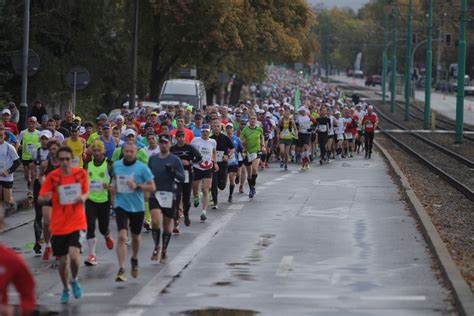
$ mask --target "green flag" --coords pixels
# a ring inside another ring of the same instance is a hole
[[[298,112],[301,104],[301,94],[300,89],[301,88],[297,87],[295,93],[294,100],[295,98],[295,112]]]

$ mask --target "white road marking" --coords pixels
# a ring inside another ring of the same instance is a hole
[[[283,256],[281,260],[278,268],[276,272],[276,276],[280,277],[284,277],[288,276],[289,272],[291,268],[291,265],[293,261],[293,256]]]
[[[142,315],[145,311],[144,309],[132,308],[127,309],[123,310],[116,315],[120,316],[138,316]]]
[[[291,171],[292,174],[296,174],[300,172],[298,171]]]
[[[339,297],[335,295],[315,294],[301,294],[281,293],[275,293],[274,295],[273,293],[273,298],[277,299],[280,298],[284,298],[303,299],[335,299]]]
[[[85,292],[84,294],[83,292],[83,297],[109,297],[113,295],[113,293],[109,292]],[[61,294],[59,293],[50,293],[46,296],[53,297],[58,296]]]
[[[272,181],[271,181],[261,184],[264,185],[268,186],[276,184],[276,182]]]
[[[285,179],[283,178],[278,178],[276,179],[272,180],[274,181],[281,181]]]
[[[209,228],[202,233],[190,244],[177,255],[158,273],[128,302],[128,305],[142,305],[149,306],[154,303],[158,296],[183,269],[199,252],[203,248],[209,243],[219,230],[229,222],[236,213],[236,212],[226,214],[212,223]]]
[[[426,296],[361,296],[360,298],[361,300],[376,301],[424,301],[426,300]]]
[[[229,206],[228,209],[235,210],[239,210],[243,208],[245,206],[242,204],[233,204]]]
[[[246,196],[244,196],[239,199],[237,200],[240,202],[245,202],[249,201],[249,198]]]

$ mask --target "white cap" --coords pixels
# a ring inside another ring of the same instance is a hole
[[[340,115],[341,114],[340,111],[336,111],[335,114],[335,115],[339,114]]]
[[[273,115],[269,112],[266,112],[265,117],[270,117]]]
[[[116,117],[116,121],[120,120],[124,121],[124,117],[121,115],[117,115]]]
[[[159,116],[162,116],[168,113],[165,111],[161,111],[160,113],[159,111]]]
[[[52,133],[48,130],[44,130],[40,132],[39,137],[39,138],[46,137],[49,139],[52,138]]]
[[[8,109],[3,109],[2,114],[6,114],[11,115],[11,111]]]
[[[135,136],[136,134],[134,130],[132,129],[127,129],[124,133],[125,137],[129,137],[128,136],[133,134]]]
[[[299,111],[302,111],[307,112],[307,109],[303,106],[299,108]]]

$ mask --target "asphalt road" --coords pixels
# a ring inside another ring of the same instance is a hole
[[[59,305],[61,287],[56,269],[34,257],[32,252],[33,226],[27,225],[0,235],[1,241],[22,251],[36,278],[38,298],[42,310],[55,311],[61,314],[80,315],[214,315],[225,310],[225,315],[251,315],[258,313],[269,315],[444,315],[453,309],[449,291],[443,286],[425,242],[414,220],[404,205],[382,159],[376,153],[371,161],[359,156],[348,160],[336,161],[322,167],[313,165],[309,171],[301,172],[293,165],[288,172],[281,171],[275,163],[258,177],[257,196],[251,201],[244,195],[236,194],[233,205],[222,203],[218,210],[209,210],[209,223],[198,223],[199,210],[192,208],[192,227],[183,227],[181,235],[172,237],[169,250],[170,257],[167,264],[151,264],[152,240],[151,234],[144,234],[140,258],[141,274],[138,279],[128,278],[128,282],[119,284],[114,281],[118,269],[115,252],[107,250],[102,238],[98,239],[98,265],[94,267],[81,266],[80,280],[86,295],[80,300],[72,299],[68,306]],[[115,224],[112,220],[112,231],[116,237]],[[221,192],[222,200],[227,196],[227,192]]]

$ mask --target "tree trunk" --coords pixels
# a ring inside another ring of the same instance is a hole
[[[241,92],[243,85],[242,81],[238,80],[236,80],[232,86],[229,103],[232,105],[237,105],[240,99]]]

